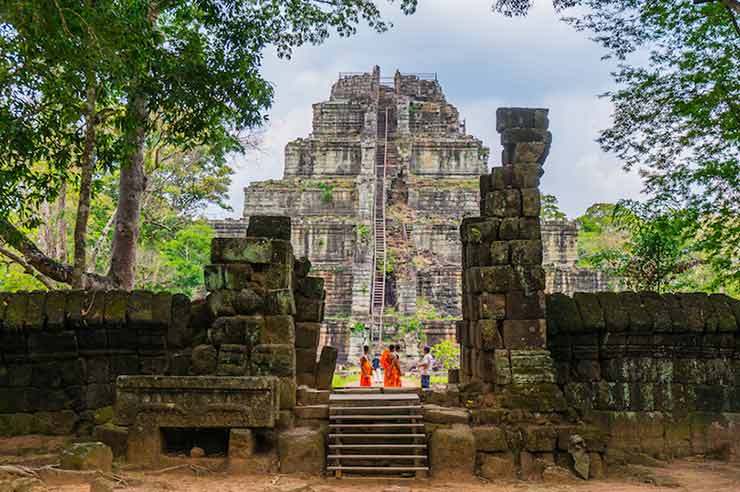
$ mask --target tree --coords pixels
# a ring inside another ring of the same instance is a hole
[[[642,174],[650,205],[657,208],[685,209],[701,218],[701,222],[693,225],[698,247],[713,266],[723,284],[740,285],[740,102],[740,0],[680,0],[669,2],[657,2],[646,0],[554,0],[553,5],[562,12],[576,6],[582,14],[565,19],[578,29],[592,33],[593,39],[607,49],[607,57],[615,58],[620,62],[613,75],[619,89],[605,95],[614,103],[612,126],[601,133],[599,141],[603,149],[614,153],[622,159],[627,170],[636,169]],[[508,15],[525,15],[533,2],[525,0],[499,0],[494,8]]]
[[[460,362],[460,346],[448,340],[444,340],[431,347],[431,351],[434,358],[441,363],[446,370],[459,368]]]
[[[557,198],[553,195],[543,194],[542,197],[541,218],[544,220],[563,221],[567,220],[567,216],[559,207]]]
[[[619,279],[628,289],[636,291],[649,290],[662,292],[672,290],[677,277],[697,264],[697,260],[693,253],[690,238],[685,235],[686,223],[696,219],[681,210],[657,210],[648,204],[628,200],[618,203],[613,212],[613,224],[627,234],[627,239],[617,247],[603,249],[586,258],[591,265]]]
[[[223,142],[225,149],[240,150],[239,131],[261,125],[274,92],[259,72],[264,48],[275,45],[280,56],[289,57],[293,48],[306,43],[322,43],[333,30],[341,36],[353,35],[362,20],[381,33],[390,26],[382,19],[376,2],[365,0],[333,2],[323,0],[203,2],[167,1],[115,2],[111,0],[38,2],[31,0],[0,0],[0,139],[5,145],[0,161],[0,236],[10,251],[40,273],[55,281],[88,288],[133,287],[142,207],[146,189],[145,150],[151,141],[188,151],[206,142]],[[41,205],[57,196],[68,181],[75,185],[79,196],[73,265],[48,256],[22,232],[20,225],[37,226]],[[95,173],[106,173],[118,168],[118,186],[109,269],[104,276],[87,271],[87,228]],[[415,0],[401,0],[400,5],[405,14],[414,12]]]

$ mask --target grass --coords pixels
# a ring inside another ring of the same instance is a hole
[[[341,374],[335,374],[332,381],[332,387],[357,386],[359,381],[359,371]],[[411,387],[420,387],[420,378],[417,374],[403,375],[404,386]],[[433,374],[430,381],[432,385],[444,385],[448,383],[448,378],[447,374]]]

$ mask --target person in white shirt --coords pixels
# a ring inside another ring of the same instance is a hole
[[[417,366],[420,371],[421,377],[421,388],[426,389],[430,388],[430,377],[434,359],[430,352],[430,349],[427,345],[424,349],[424,355],[421,362]]]

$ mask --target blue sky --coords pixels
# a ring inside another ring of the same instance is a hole
[[[540,1],[526,19],[512,19],[491,13],[489,0],[420,0],[419,12],[409,17],[401,16],[395,6],[384,9],[395,24],[390,32],[378,34],[365,28],[352,38],[333,37],[321,46],[308,46],[296,50],[291,60],[280,60],[271,52],[265,56],[263,74],[275,86],[275,103],[269,112],[270,124],[265,130],[261,150],[232,159],[236,171],[230,193],[232,213],[209,211],[208,216],[240,216],[243,204],[243,188],[252,181],[283,177],[283,148],[288,141],[307,135],[311,129],[311,104],[328,98],[330,88],[340,71],[369,71],[374,64],[380,65],[384,76],[391,76],[397,67],[403,72],[436,72],[450,102],[458,107],[470,133],[482,139],[492,150],[489,165],[500,165],[499,137],[495,130],[495,110],[502,106],[550,107],[550,129],[553,134],[552,150],[545,166],[542,191],[558,196],[561,207],[571,218],[582,214],[591,203],[638,196],[641,186],[637,173],[625,173],[615,158],[602,152],[594,141],[599,131],[609,125],[611,104],[597,95],[614,88],[609,72],[612,66],[600,60],[603,50],[581,33],[557,19],[550,2]]]

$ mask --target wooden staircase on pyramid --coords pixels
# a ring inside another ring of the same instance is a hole
[[[420,400],[418,394],[412,390],[380,388],[338,388],[331,393],[329,403],[329,437],[327,449],[327,471],[338,478],[345,476],[378,477],[426,477],[429,469],[426,437]]]

